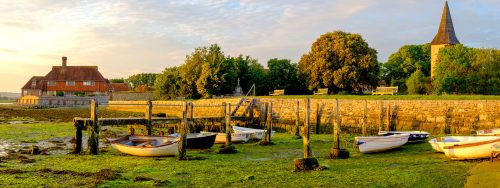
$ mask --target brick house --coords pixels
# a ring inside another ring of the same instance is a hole
[[[67,66],[67,58],[62,56],[62,66],[53,66],[51,71],[46,76],[33,76],[22,88],[22,96],[55,96],[57,92],[64,92],[64,96],[75,96],[75,92],[81,92],[86,94],[84,95],[108,95],[114,90],[107,79],[103,77],[99,71],[97,66]]]

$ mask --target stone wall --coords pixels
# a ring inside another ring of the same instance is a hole
[[[89,97],[67,96],[24,96],[19,99],[18,99],[17,103],[23,105],[47,106],[73,106],[90,105],[90,103],[92,99],[96,99],[100,104],[103,104],[108,103],[108,96],[97,96]]]
[[[150,92],[143,93],[135,92],[115,92],[110,95],[110,100],[119,101],[144,101],[149,99],[154,100],[156,99],[156,95],[154,93]]]

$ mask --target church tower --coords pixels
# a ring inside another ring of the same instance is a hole
[[[446,1],[443,11],[440,25],[437,33],[431,43],[431,78],[435,77],[434,76],[434,72],[437,67],[437,57],[438,53],[441,48],[457,44],[459,44],[459,42],[455,34],[451,16],[448,5],[448,2]]]

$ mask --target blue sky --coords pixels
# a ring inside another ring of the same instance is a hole
[[[0,77],[5,81],[0,83],[0,91],[18,91],[31,76],[47,74],[53,65],[60,65],[60,56],[68,56],[68,65],[97,65],[106,78],[126,77],[135,73],[148,72],[160,72],[165,68],[182,64],[186,55],[190,54],[196,47],[218,43],[228,55],[235,56],[242,54],[257,58],[264,66],[269,58],[287,58],[296,63],[304,53],[308,52],[312,43],[322,34],[330,31],[339,30],[361,34],[371,47],[378,51],[379,61],[383,62],[403,44],[420,44],[430,42],[436,33],[444,4],[443,0],[293,0],[281,1],[261,0],[207,1],[195,0],[173,1],[142,1],[114,0],[93,1],[37,0],[0,1]],[[458,40],[467,46],[500,48],[500,0],[453,0],[449,2]]]

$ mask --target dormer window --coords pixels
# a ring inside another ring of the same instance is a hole
[[[75,81],[66,81],[66,86],[75,86]]]
[[[47,84],[49,86],[55,86],[56,84],[56,82],[54,81],[48,81]]]
[[[84,81],[83,84],[85,86],[93,86],[94,84],[94,82],[92,81]]]

